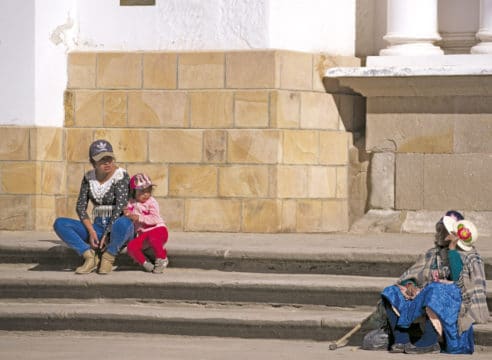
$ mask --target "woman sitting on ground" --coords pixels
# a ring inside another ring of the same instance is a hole
[[[478,234],[475,227],[471,222],[464,220],[462,215],[456,211],[449,211],[436,225],[435,246],[429,250],[409,269],[401,276],[397,283],[384,289],[382,296],[391,332],[390,352],[397,352],[413,354],[443,352],[458,354],[470,354],[474,352],[473,323],[487,323],[489,315],[486,299],[486,282],[483,262],[476,249],[472,244],[476,241]]]

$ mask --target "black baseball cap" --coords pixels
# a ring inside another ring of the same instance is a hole
[[[105,157],[110,157],[115,158],[112,146],[108,141],[100,139],[102,140],[97,140],[95,141],[90,145],[89,154],[90,159],[94,161],[99,161]]]

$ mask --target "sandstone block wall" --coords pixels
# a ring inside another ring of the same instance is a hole
[[[64,128],[0,128],[2,137],[9,140],[0,144],[0,228],[14,230],[49,229],[56,216],[75,216],[74,207],[82,176],[89,168],[87,148],[94,139],[105,138],[113,144],[119,164],[132,173],[145,171],[158,185],[154,193],[170,228],[181,231],[280,232],[323,232],[347,230],[353,213],[363,212],[365,201],[360,169],[354,172],[353,133],[363,127],[363,103],[358,96],[326,94],[320,79],[327,66],[359,65],[356,59],[280,51],[235,52],[159,53],[155,52],[109,53],[71,53],[68,57],[68,85],[64,100],[66,116]],[[354,190],[357,195],[351,203],[350,195]]]
[[[485,213],[492,211],[492,196],[487,186],[492,180],[492,102],[489,96],[472,95],[464,96],[449,95],[433,96],[384,96],[367,98],[367,149],[378,154],[393,154],[388,159],[388,166],[394,166],[394,203],[386,201],[387,208],[393,208],[398,210],[421,211],[443,210],[454,208],[464,211],[473,211]],[[383,198],[389,196],[383,192],[377,201],[381,203]],[[377,185],[377,181],[370,181]]]

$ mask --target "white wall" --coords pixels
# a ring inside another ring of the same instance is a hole
[[[32,124],[39,126],[62,126],[64,118],[63,95],[67,82],[67,52],[73,48],[75,26],[75,0],[35,0],[35,42],[34,46],[35,52],[35,116]]]
[[[79,0],[77,4],[78,12],[79,31],[77,45],[78,49],[171,50],[199,50],[210,49],[223,50],[234,49],[238,50],[274,48],[314,52],[321,51],[335,54],[354,55],[355,23],[355,0],[182,0],[158,0],[155,7],[119,7],[119,0]]]
[[[131,7],[121,7],[118,0],[1,0],[0,5],[0,81],[4,94],[0,99],[0,125],[63,126],[63,94],[67,82],[66,54],[72,50],[216,50],[281,49],[349,55],[354,55],[355,19],[355,0],[156,0],[156,6]]]
[[[269,0],[157,0],[155,6],[131,7],[121,7],[118,0],[77,0],[79,28],[77,45],[78,49],[149,50],[182,50],[267,48],[267,29],[266,8]]]
[[[1,89],[0,104],[0,124],[9,125],[27,125],[32,124],[34,116],[34,70],[35,66],[34,45],[34,0],[2,0],[0,7],[0,82]]]
[[[269,27],[269,48],[288,49],[310,52],[324,52],[336,55],[355,55],[355,25],[356,15],[355,0],[270,0]]]
[[[70,7],[74,4],[74,0],[3,0],[0,4],[0,84],[2,91],[0,98],[0,125],[35,126],[61,126],[63,122],[64,111],[63,106],[63,92],[66,87],[67,76],[66,65],[66,57],[69,47],[58,44],[51,37],[59,25],[65,22],[70,13],[75,10]]]

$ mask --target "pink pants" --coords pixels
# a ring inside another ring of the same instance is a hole
[[[153,249],[155,257],[163,259],[167,257],[167,252],[164,246],[168,239],[168,231],[166,227],[158,227],[153,229],[146,232],[143,232],[138,236],[130,241],[127,246],[128,255],[141,265],[147,260],[143,252],[144,249],[149,247]]]

